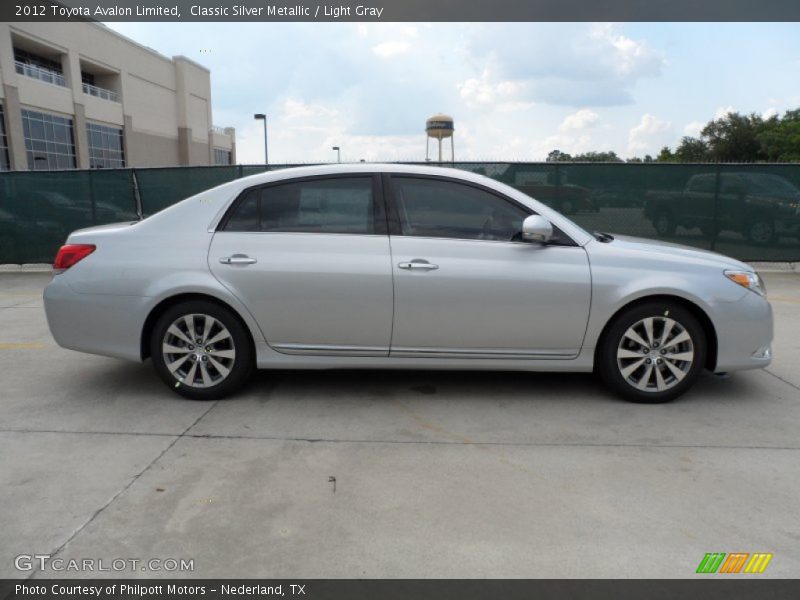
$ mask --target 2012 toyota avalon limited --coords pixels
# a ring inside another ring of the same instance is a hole
[[[597,371],[608,386],[627,399],[642,402],[666,402],[687,391],[704,369],[719,372],[766,367],[771,361],[772,313],[763,282],[750,266],[725,256],[680,246],[606,234],[590,234],[560,214],[515,189],[482,176],[453,169],[361,164],[286,169],[236,180],[184,200],[140,222],[93,227],[72,233],[54,261],[55,276],[44,292],[47,319],[55,340],[65,348],[137,361],[150,359],[166,385],[188,398],[203,400],[227,397],[243,385],[254,368],[309,369],[352,368],[467,369],[580,372]]]

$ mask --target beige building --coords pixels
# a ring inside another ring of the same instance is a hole
[[[0,170],[33,170],[227,164],[235,164],[235,130],[212,125],[210,71],[184,56],[169,58],[138,44],[99,23],[0,23]]]

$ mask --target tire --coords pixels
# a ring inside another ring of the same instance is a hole
[[[777,236],[774,223],[771,219],[764,217],[757,217],[751,222],[746,225],[745,236],[748,240],[755,245],[764,246],[773,244],[777,242]]]
[[[232,395],[245,384],[254,368],[254,357],[250,335],[246,328],[232,311],[216,303],[203,300],[195,300],[180,303],[166,310],[156,322],[150,341],[150,351],[155,369],[164,382],[174,391],[187,398],[195,400],[218,400]],[[194,331],[194,340],[188,335],[190,322]]]
[[[596,360],[596,371],[610,389],[627,400],[639,403],[660,403],[670,401],[680,396],[694,384],[704,367],[707,353],[707,342],[703,328],[692,313],[677,303],[668,301],[654,301],[637,305],[618,315],[610,324],[599,345]],[[651,342],[646,347],[631,337],[631,329],[644,342]],[[652,336],[648,336],[647,320],[651,320]]]
[[[677,230],[677,225],[673,216],[669,211],[662,210],[653,217],[652,223],[658,235],[662,237],[673,236]]]

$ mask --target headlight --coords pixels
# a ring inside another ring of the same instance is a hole
[[[761,277],[756,272],[726,270],[724,273],[726,277],[735,283],[752,291],[762,296],[766,296],[766,287]]]

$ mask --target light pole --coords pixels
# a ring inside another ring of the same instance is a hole
[[[255,120],[263,120],[264,134],[264,143],[265,161],[265,165],[269,165],[268,158],[268,154],[267,131],[267,115],[260,113],[254,114]]]
[[[341,163],[341,159],[340,148],[339,146],[333,146],[332,149],[333,150],[337,152],[337,162],[340,163]]]

